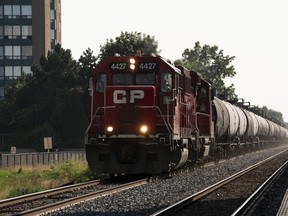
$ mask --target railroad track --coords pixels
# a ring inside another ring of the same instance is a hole
[[[230,215],[234,213],[235,215],[241,215],[240,212],[247,212],[255,207],[251,203],[256,204],[255,197],[259,197],[260,192],[267,189],[267,184],[271,185],[271,183],[283,170],[287,165],[287,158],[288,152],[284,151],[271,157],[229,177],[217,183],[174,204],[153,214],[153,216],[164,215],[214,215]],[[247,189],[245,197],[250,197],[247,199],[235,197],[239,195],[242,196],[244,195],[237,190],[238,195],[233,196],[233,193],[239,185],[243,187],[248,187],[251,194],[247,195]],[[278,168],[280,167],[279,163],[284,164],[281,169],[274,169],[273,173],[267,173],[268,164],[272,164]],[[258,169],[262,176],[265,180],[260,180],[260,177],[255,179],[253,176],[253,172]],[[249,185],[245,180],[251,183],[255,182],[258,186],[252,186],[250,190]],[[262,183],[263,184],[257,192],[253,193]],[[262,169],[266,167],[264,170],[260,171]],[[270,178],[269,176],[275,176]],[[252,189],[256,187],[256,189]]]
[[[264,202],[267,204],[271,201],[270,198],[272,197],[268,197],[268,203],[266,199],[268,194],[274,186],[274,183],[279,179],[283,178],[287,178],[288,168],[288,159],[284,164],[269,177],[252,195],[230,216],[250,215],[264,215],[263,214],[263,212],[262,212],[258,212],[257,214],[254,213],[260,209],[263,209],[261,211],[263,211],[264,207],[259,208],[259,206],[264,205],[260,203],[264,201],[263,200],[265,200]],[[267,215],[268,212],[264,210],[265,211]]]
[[[146,178],[127,183],[121,183],[117,185],[105,184],[104,185],[99,183],[99,180],[67,186],[45,191],[22,196],[4,200],[0,201],[0,215],[34,215],[41,214],[56,210],[60,208],[91,199],[134,187],[145,184],[150,181]]]

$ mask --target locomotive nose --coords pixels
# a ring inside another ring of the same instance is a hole
[[[121,149],[119,161],[124,164],[131,163],[135,162],[135,148],[132,146],[126,145],[121,148]]]

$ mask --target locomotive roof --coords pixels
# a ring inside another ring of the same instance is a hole
[[[103,60],[98,64],[94,70],[95,71],[99,71],[104,69],[102,68],[106,68],[109,67],[112,62],[125,62],[129,60],[127,59],[133,58],[137,59],[135,60],[141,59],[145,61],[146,62],[150,62],[148,61],[154,62],[156,61],[159,65],[163,67],[163,66],[171,69],[175,72],[181,74],[181,73],[180,69],[164,58],[160,56],[150,55],[131,55],[127,56],[111,56]]]

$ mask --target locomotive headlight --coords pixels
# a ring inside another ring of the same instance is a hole
[[[140,127],[140,131],[143,133],[147,133],[148,129],[149,128],[145,125],[143,125]]]
[[[136,62],[134,58],[130,58],[129,63],[130,61],[130,69],[133,70],[135,69],[135,64]]]
[[[136,62],[134,58],[130,58],[130,62],[131,64],[135,64]]]
[[[108,126],[107,129],[108,132],[112,132],[114,128],[112,126]]]

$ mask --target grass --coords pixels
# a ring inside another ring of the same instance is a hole
[[[45,190],[57,187],[71,182],[76,183],[87,181],[93,179],[93,176],[85,161],[78,161],[70,160],[62,164],[55,164],[48,166],[26,167],[19,167],[3,169],[0,169],[0,199],[4,199],[27,194],[31,193]]]

